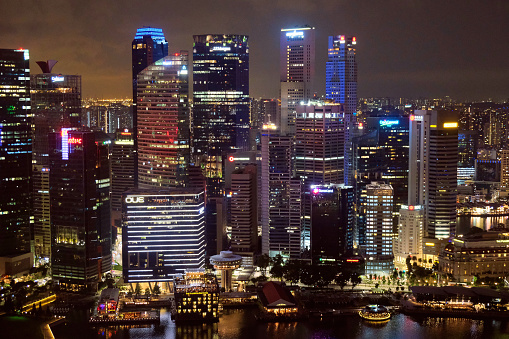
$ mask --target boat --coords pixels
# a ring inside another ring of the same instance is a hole
[[[365,308],[359,311],[359,316],[363,319],[371,321],[386,321],[390,319],[391,315],[390,311],[384,306],[380,305],[367,305]]]

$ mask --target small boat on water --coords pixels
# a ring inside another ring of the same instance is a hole
[[[359,316],[364,319],[366,320],[373,321],[386,321],[390,319],[391,315],[390,311],[384,306],[380,305],[367,305],[365,308],[359,311]]]

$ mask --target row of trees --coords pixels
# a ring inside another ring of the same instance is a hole
[[[278,279],[282,282],[284,280],[292,284],[301,283],[305,285],[323,287],[328,285],[334,282],[339,285],[342,289],[350,282],[353,288],[362,281],[360,277],[357,273],[343,269],[337,265],[329,264],[312,264],[298,260],[289,260],[285,262],[280,254],[272,258],[265,254],[257,257],[257,264],[262,273],[261,277],[252,281],[254,282],[267,280],[266,276],[268,268],[270,267],[270,272],[271,277]]]
[[[157,296],[161,294],[160,286],[157,284],[153,287],[152,293],[148,287],[147,287],[144,292],[144,295],[148,296],[153,295]],[[134,293],[131,291],[128,292],[127,295],[130,298],[137,297],[140,295],[142,295],[142,289],[140,284],[138,282],[135,286]]]

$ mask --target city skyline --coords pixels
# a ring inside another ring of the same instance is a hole
[[[83,4],[65,3],[45,6],[35,3],[30,7],[24,2],[4,4],[4,12],[0,16],[4,30],[10,33],[0,37],[0,43],[6,48],[25,48],[30,50],[32,74],[38,72],[34,61],[51,59],[60,60],[54,71],[58,73],[83,75],[83,97],[128,97],[131,92],[130,41],[137,28],[147,26],[162,28],[171,50],[191,49],[192,35],[215,33],[250,35],[251,71],[259,76],[251,78],[251,97],[277,97],[279,84],[277,77],[280,28],[307,24],[316,28],[316,82],[319,94],[325,94],[325,63],[327,56],[327,36],[337,34],[349,34],[358,37],[359,97],[429,97],[449,95],[460,100],[507,99],[509,71],[504,58],[509,48],[500,42],[509,31],[503,20],[509,15],[509,4],[496,0],[487,5],[451,1],[437,5],[418,1],[402,4],[394,2],[373,4],[314,1],[247,2],[241,8],[228,1],[218,6],[196,1],[180,4],[167,4],[157,1],[146,4],[101,3],[94,1]],[[112,26],[110,13],[118,13]],[[165,17],[153,13],[168,13]],[[198,17],[206,19],[193,22]],[[472,48],[479,45],[483,48]]]

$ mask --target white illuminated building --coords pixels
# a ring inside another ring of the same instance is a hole
[[[123,268],[124,280],[129,283],[144,282],[168,282],[177,274],[184,274],[185,270],[203,268],[205,263],[205,213],[204,194],[203,190],[194,188],[178,189],[154,190],[133,190],[124,194],[122,202],[123,208],[122,216],[123,244]]]
[[[281,121],[276,121],[276,125],[280,126],[281,131],[281,135],[295,134],[295,127],[296,107],[302,101],[306,101],[313,98],[314,91],[313,86],[315,71],[315,31],[314,27],[304,26],[295,28],[281,29],[280,42],[280,58],[281,110]]]
[[[366,210],[366,274],[390,274],[393,269],[393,233],[392,229],[393,225],[392,213],[393,207],[393,190],[392,186],[381,182],[373,182],[367,185]]]
[[[421,205],[402,205],[398,223],[398,233],[394,245],[394,252],[396,263],[405,264],[408,256],[422,258],[423,218],[423,210]]]

